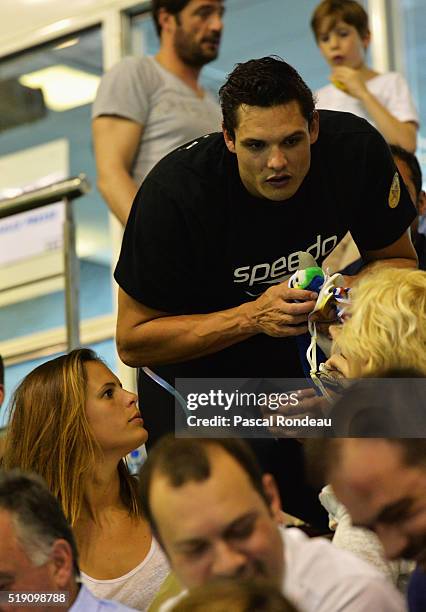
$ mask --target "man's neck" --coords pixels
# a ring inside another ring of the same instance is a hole
[[[182,61],[177,55],[174,49],[163,44],[155,57],[156,61],[164,68],[176,76],[192,89],[199,94],[203,93],[202,88],[198,85],[198,80],[201,68],[191,66]]]
[[[80,590],[81,584],[77,583],[75,579],[69,582],[71,583],[64,590],[69,593],[68,606],[68,610],[71,609],[77,598]]]

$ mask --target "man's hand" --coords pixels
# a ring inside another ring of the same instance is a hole
[[[296,427],[292,428],[279,425],[276,417],[280,416],[303,419],[305,417],[320,418],[324,417],[329,406],[326,398],[317,395],[317,392],[312,388],[307,388],[292,392],[288,392],[288,395],[296,394],[297,398],[297,405],[283,404],[276,408],[276,402],[274,397],[274,407],[266,406],[261,406],[261,413],[263,417],[268,417],[273,416],[273,424],[269,429],[270,433],[276,437],[289,437],[296,438],[302,436],[306,433],[306,429]]]
[[[334,69],[329,78],[332,83],[336,81],[342,84],[345,92],[358,99],[362,99],[365,94],[369,92],[365,84],[365,80],[359,70],[356,70],[346,66],[339,66]]]
[[[250,308],[250,317],[255,331],[263,333],[274,337],[295,336],[300,335],[308,331],[307,323],[308,315],[314,308],[318,296],[315,292],[288,288],[287,281],[285,281],[268,289],[253,302],[246,305]]]
[[[317,294],[309,291],[288,288],[287,281],[270,288],[255,300],[221,311],[203,314],[176,315],[151,308],[139,302],[127,294],[120,288],[118,303],[117,331],[116,335],[119,354],[124,363],[133,367],[151,366],[194,359],[216,352],[261,333],[276,337],[294,336],[306,333],[308,313],[312,311],[316,302]]]

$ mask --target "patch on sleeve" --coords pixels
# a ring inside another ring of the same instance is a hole
[[[399,203],[400,199],[400,193],[401,195],[399,176],[397,172],[396,172],[393,178],[389,193],[388,202],[390,208],[396,208]]]

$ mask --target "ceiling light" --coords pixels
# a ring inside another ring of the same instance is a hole
[[[64,65],[59,64],[23,75],[19,78],[19,82],[27,87],[38,88],[42,89],[46,106],[52,110],[57,111],[63,111],[93,102],[96,93],[100,78],[90,73],[74,69]]]
[[[79,43],[79,38],[74,38],[67,40],[59,44],[54,47],[54,50],[58,50],[68,48],[75,45]]]

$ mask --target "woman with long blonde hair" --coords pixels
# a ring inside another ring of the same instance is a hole
[[[27,375],[14,393],[3,464],[6,469],[16,468],[37,473],[44,478],[50,490],[60,500],[64,512],[74,531],[79,549],[83,581],[98,596],[117,600],[142,611],[147,608],[168,571],[167,563],[142,515],[137,492],[137,480],[129,472],[124,457],[145,442],[147,437],[135,395],[123,389],[118,379],[90,349],[78,349],[40,365]]]
[[[377,374],[387,369],[412,368],[418,370],[426,375],[426,272],[418,270],[383,267],[361,278],[351,291],[351,302],[347,310],[345,324],[329,328],[333,337],[333,354],[326,363],[328,368],[340,371],[347,379]]]

